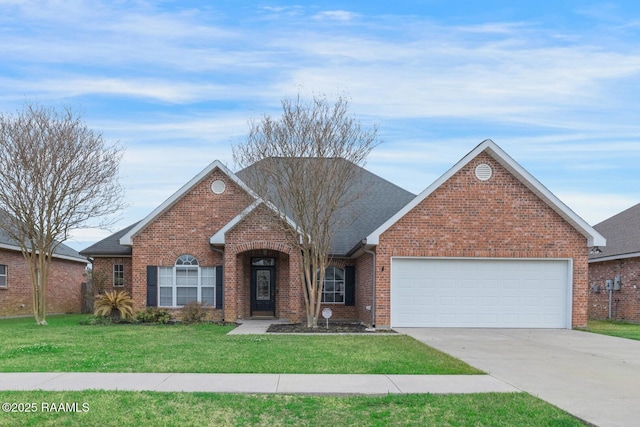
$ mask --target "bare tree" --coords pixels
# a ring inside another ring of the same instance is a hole
[[[119,163],[123,152],[118,146],[107,144],[101,135],[92,131],[68,108],[58,110],[30,104],[16,114],[0,114],[0,207],[6,214],[0,216],[0,226],[20,247],[28,266],[33,290],[33,307],[36,324],[46,325],[46,290],[51,260],[56,248],[69,237],[72,230],[87,226],[90,220],[106,217],[122,209],[123,190],[118,181]],[[103,219],[101,223],[92,225],[103,226],[107,223]]]
[[[320,313],[323,281],[334,231],[339,222],[349,220],[339,213],[348,207],[358,195],[353,189],[357,183],[361,169],[356,166],[363,166],[369,153],[377,144],[377,128],[364,129],[358,120],[348,114],[349,102],[344,96],[339,96],[335,103],[330,103],[325,97],[315,96],[307,103],[298,96],[295,100],[287,99],[282,100],[283,115],[277,119],[265,114],[260,120],[250,122],[250,130],[247,140],[233,148],[234,160],[238,166],[247,168],[244,176],[248,185],[261,199],[270,204],[274,213],[278,216],[291,245],[299,250],[301,257],[301,275],[308,327],[316,327]]]

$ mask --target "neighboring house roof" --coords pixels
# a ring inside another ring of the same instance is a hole
[[[133,255],[131,246],[126,246],[119,243],[120,238],[138,224],[137,222],[109,236],[81,251],[80,254],[87,257],[114,256],[121,256],[125,257]]]
[[[597,262],[623,258],[640,257],[640,204],[637,204],[609,218],[594,226],[597,231],[607,238],[607,247],[600,248],[600,252],[590,254],[589,259],[590,262]]]
[[[73,249],[62,243],[60,243],[54,252],[54,257],[57,258],[86,263],[86,259]],[[9,236],[4,229],[0,229],[0,248],[18,251],[22,251],[18,242]],[[8,213],[0,209],[0,215],[8,215]]]
[[[366,245],[377,245],[381,235],[407,213],[419,204],[450,178],[459,171],[481,153],[485,152],[499,163],[578,231],[587,239],[589,247],[606,245],[606,239],[562,202],[543,185],[491,140],[487,139],[477,146],[413,200],[366,237]]]

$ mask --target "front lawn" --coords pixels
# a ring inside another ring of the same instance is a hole
[[[640,324],[631,323],[611,320],[589,320],[587,328],[585,330],[596,333],[629,339],[640,340]]]
[[[234,327],[209,324],[181,325],[113,325],[91,326],[78,324],[88,315],[48,316],[49,326],[36,326],[32,318],[0,320],[0,372],[143,372],[244,373],[391,374],[478,374],[482,372],[460,361],[404,335],[375,336],[371,335],[310,336],[290,335],[225,335]]]
[[[12,412],[0,414],[0,426],[51,426],[55,425],[76,426],[134,426],[147,425],[182,426],[418,426],[584,426],[582,422],[563,411],[526,393],[497,393],[462,395],[390,395],[379,397],[349,396],[252,395],[195,393],[177,393],[105,391],[59,392],[0,392],[0,399],[6,403],[29,403],[29,408],[36,408],[36,413]],[[65,412],[68,408],[77,412]]]

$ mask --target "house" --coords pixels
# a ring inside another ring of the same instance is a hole
[[[33,315],[33,291],[27,264],[23,256],[18,243],[0,229],[0,317],[21,316]],[[57,248],[52,259],[46,293],[46,308],[47,314],[69,313],[79,313],[81,309],[81,285],[87,264],[87,260],[77,252],[64,244],[60,244]],[[0,210],[0,215],[6,215],[6,212]]]
[[[586,325],[588,289],[588,248],[605,245],[605,239],[571,210],[492,141],[486,139],[419,195],[414,195],[363,169],[360,189],[366,189],[355,206],[338,214],[353,219],[349,225],[335,230],[323,292],[323,306],[332,308],[334,319],[354,319],[380,328],[421,326],[440,327],[510,327],[567,328]],[[247,170],[234,173],[216,160],[142,220],[80,252],[93,260],[94,267],[112,274],[114,287],[130,290],[139,310],[147,306],[177,308],[194,299],[211,305],[215,317],[229,321],[263,315],[300,321],[305,317],[298,256],[267,206],[256,199],[242,179]]]
[[[590,285],[588,314],[590,319],[605,319],[609,318],[634,322],[640,322],[640,203],[594,226],[595,229],[607,239],[607,246],[592,252],[589,256],[589,279]]]

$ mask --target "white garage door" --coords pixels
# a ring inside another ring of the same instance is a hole
[[[440,259],[436,258],[391,258],[391,327],[473,327],[536,328],[570,328],[571,299],[569,260]]]

